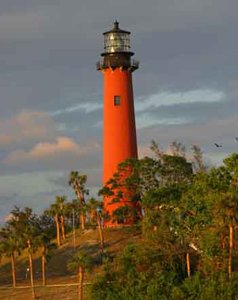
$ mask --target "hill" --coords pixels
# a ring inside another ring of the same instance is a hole
[[[82,250],[88,254],[93,258],[93,268],[91,272],[86,275],[85,284],[87,286],[92,281],[95,276],[101,272],[102,253],[98,231],[94,229],[90,229],[83,232],[76,230],[75,250],[74,247],[72,232],[68,234],[63,245],[53,251],[52,255],[47,265],[47,287],[41,286],[41,263],[39,253],[33,254],[34,262],[34,276],[36,288],[36,294],[38,299],[77,299],[77,274],[70,272],[67,268],[67,264],[77,250]],[[3,258],[1,262],[0,271],[0,299],[9,300],[25,300],[32,299],[30,285],[29,272],[27,271],[28,265],[28,261],[27,252],[23,252],[16,260],[16,272],[17,286],[14,290],[11,286],[11,267],[9,258]],[[140,242],[141,238],[140,230],[135,227],[127,227],[123,228],[110,228],[104,229],[105,246],[105,250],[110,257],[114,257],[119,253],[130,243],[135,242]],[[86,288],[86,300],[89,299]]]

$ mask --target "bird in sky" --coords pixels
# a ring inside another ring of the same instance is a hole
[[[214,143],[214,145],[218,148],[223,146],[220,144]]]
[[[238,143],[238,137],[235,137],[235,139]]]

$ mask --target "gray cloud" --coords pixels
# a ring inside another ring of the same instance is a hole
[[[238,2],[234,0],[170,0],[126,1],[90,0],[86,1],[72,0],[9,0],[0,2],[0,156],[1,180],[8,188],[1,186],[0,195],[3,202],[11,205],[29,203],[39,206],[48,204],[54,193],[62,192],[65,186],[55,185],[51,177],[60,182],[59,174],[66,174],[73,168],[89,174],[89,186],[100,186],[101,169],[102,75],[96,71],[95,64],[103,50],[103,39],[102,32],[109,29],[114,19],[118,18],[122,27],[132,31],[132,47],[141,63],[140,69],[133,74],[138,129],[138,141],[141,149],[148,147],[151,139],[158,139],[165,147],[174,140],[181,140],[187,144],[194,143],[200,144],[210,161],[221,161],[222,157],[238,149],[234,139],[237,135],[238,95],[237,83],[238,79],[238,43],[236,39],[238,18]],[[70,153],[59,153],[52,159],[32,159],[35,150],[39,149],[39,145],[57,145],[57,139],[63,136],[78,147],[98,145],[95,150],[83,156]],[[30,188],[28,196],[22,192],[26,187],[24,180],[29,180],[35,172],[39,172],[41,180],[33,177],[32,186],[39,186],[37,192]],[[191,93],[195,91],[212,91],[214,94],[207,94],[206,101],[201,101]],[[19,121],[19,116],[27,110],[41,115],[33,115],[24,123]],[[13,153],[22,155],[22,163],[6,163],[6,158],[13,157]],[[219,151],[212,146],[217,141],[224,145]],[[223,96],[218,101],[210,101],[215,93]],[[181,102],[181,95],[188,95],[186,99]],[[46,198],[45,202],[39,202],[41,197]],[[10,188],[15,184],[14,191]],[[28,199],[37,199],[32,202]],[[22,185],[15,183],[20,181]]]
[[[25,149],[32,146],[39,141],[43,142],[49,141],[57,136],[58,132],[54,124],[53,120],[49,117],[47,113],[38,111],[25,111],[27,110],[19,112],[17,115],[11,117],[11,118],[0,121],[0,147],[3,149],[13,150],[19,147],[23,147]]]
[[[223,158],[228,155],[234,152],[238,152],[238,144],[235,138],[237,134],[238,115],[236,116],[222,119],[212,120],[201,123],[197,123],[186,125],[187,124],[177,125],[179,124],[166,126],[164,125],[158,126],[142,129],[138,131],[140,140],[142,145],[150,145],[151,140],[154,139],[165,149],[171,144],[171,142],[176,140],[183,143],[189,147],[194,144],[199,145],[203,150],[205,155],[212,163],[216,164],[221,163]],[[217,149],[213,143],[218,143],[222,145],[222,148]]]

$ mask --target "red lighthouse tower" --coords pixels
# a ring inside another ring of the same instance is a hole
[[[137,145],[135,119],[133,93],[132,76],[132,72],[137,69],[139,65],[138,61],[130,59],[134,54],[130,49],[130,32],[119,29],[119,23],[115,21],[113,29],[103,33],[104,37],[104,51],[101,55],[103,59],[97,64],[97,69],[101,71],[104,77],[104,89],[103,134],[103,184],[104,186],[117,170],[118,164],[129,158],[137,158]],[[119,207],[126,205],[132,206],[128,199],[124,199],[116,203],[112,203],[110,197],[104,197],[104,207],[110,216]],[[114,226],[110,221],[105,225]]]

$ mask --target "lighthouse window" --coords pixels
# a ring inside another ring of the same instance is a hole
[[[120,106],[120,96],[114,96],[114,106]]]

